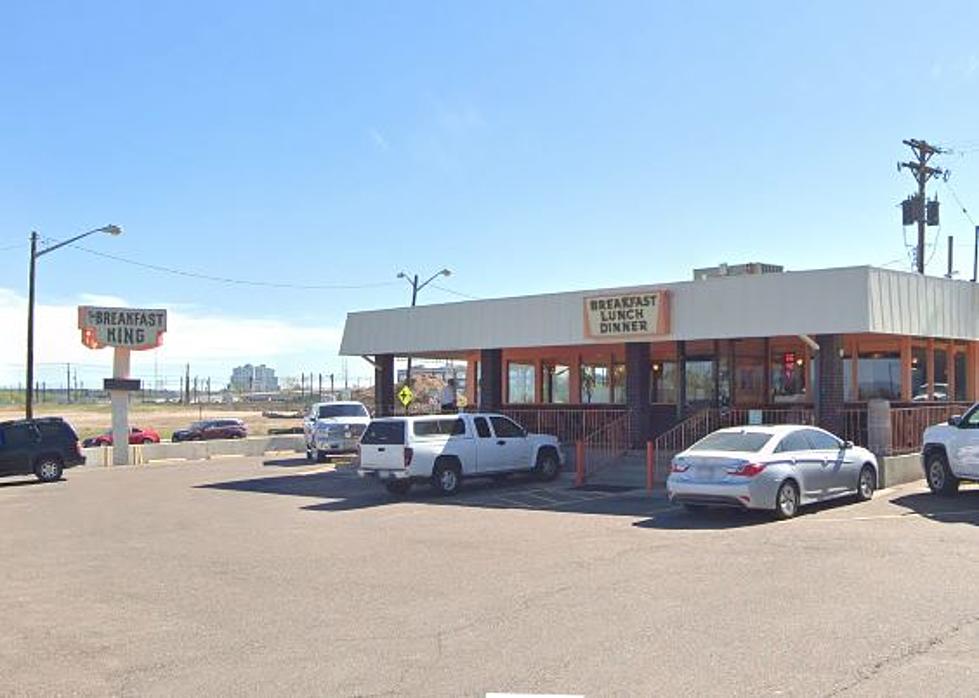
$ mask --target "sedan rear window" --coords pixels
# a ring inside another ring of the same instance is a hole
[[[758,452],[771,440],[772,435],[767,433],[754,431],[742,431],[740,432],[716,432],[709,435],[692,446],[689,451],[720,451],[743,452]]]
[[[403,445],[405,442],[405,423],[402,421],[375,421],[370,423],[361,440],[361,444],[374,445]]]

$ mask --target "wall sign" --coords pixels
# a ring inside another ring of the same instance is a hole
[[[87,306],[79,306],[78,311],[78,326],[82,334],[82,344],[91,349],[98,349],[109,346],[134,350],[144,350],[156,348],[160,345],[167,323],[167,311],[160,309],[111,308]]]
[[[670,333],[669,319],[669,293],[664,291],[642,292],[636,292],[604,296],[586,297],[584,303],[585,335],[591,338],[615,338],[648,337]]]

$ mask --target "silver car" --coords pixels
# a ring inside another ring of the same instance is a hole
[[[845,496],[855,496],[860,502],[871,498],[879,480],[878,462],[870,451],[842,440],[822,429],[800,425],[734,427],[715,431],[673,458],[667,484],[669,499],[695,511],[713,505],[773,511],[777,518],[786,519],[795,516],[800,506]]]

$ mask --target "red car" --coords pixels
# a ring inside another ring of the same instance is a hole
[[[131,427],[129,437],[129,444],[133,445],[159,443],[160,441],[160,436],[157,431],[148,428],[144,429],[137,427]],[[111,446],[113,443],[113,434],[109,431],[98,436],[86,439],[83,445],[86,447],[99,446]]]

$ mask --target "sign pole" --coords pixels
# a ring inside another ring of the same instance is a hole
[[[129,392],[125,390],[110,390],[112,418],[113,450],[113,465],[127,465],[129,461],[129,427],[128,420]],[[130,349],[123,347],[115,347],[113,358],[113,379],[128,379],[130,371]]]

